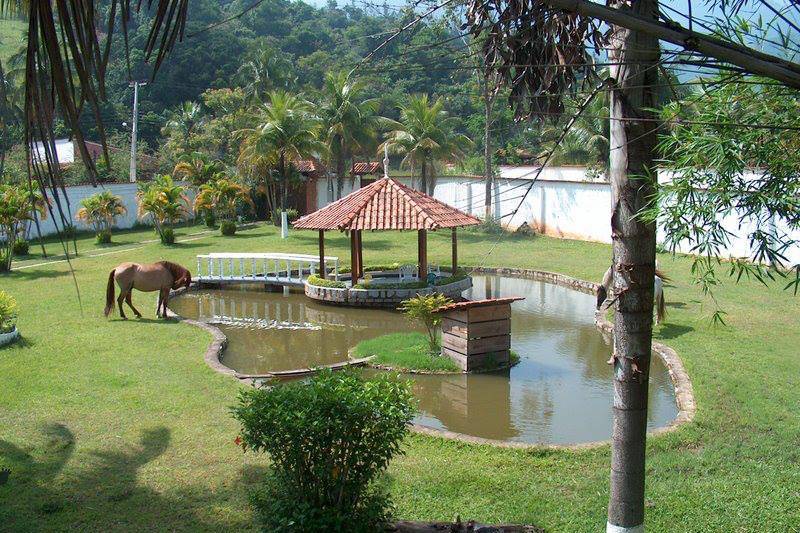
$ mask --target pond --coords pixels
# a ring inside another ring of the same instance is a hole
[[[594,324],[594,296],[544,282],[498,275],[473,275],[473,288],[463,293],[469,299],[523,295],[526,299],[512,304],[512,348],[520,357],[520,363],[510,370],[482,374],[434,375],[412,375],[420,405],[418,424],[484,438],[527,443],[567,444],[609,439],[611,430],[612,368],[607,363],[611,348]],[[346,361],[348,350],[360,341],[383,334],[416,329],[400,313],[388,310],[348,308],[319,304],[298,293],[211,290],[188,293],[169,302],[172,309],[180,315],[216,324],[230,340],[222,362],[240,373],[256,374]],[[669,424],[678,413],[671,381],[665,364],[654,354],[651,365],[649,429]]]

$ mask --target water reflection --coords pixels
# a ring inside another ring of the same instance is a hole
[[[603,439],[610,437],[612,383],[611,367],[606,364],[611,348],[593,324],[594,297],[544,282],[499,276],[475,276],[473,287],[464,294],[471,299],[508,296],[525,296],[525,300],[512,304],[512,348],[522,359],[512,370],[488,374],[435,376],[412,375],[421,411],[418,422],[429,426],[487,438],[525,442],[570,443]],[[343,308],[323,305],[306,299],[303,295],[236,291],[208,291],[174,299],[171,304],[179,314],[216,323],[228,335],[229,345],[224,357],[225,364],[243,373],[257,373],[345,361],[349,349],[361,340],[390,332],[407,331],[412,327],[399,313],[384,310]],[[677,413],[672,386],[664,364],[654,356],[651,370],[649,427],[657,427],[669,423]]]

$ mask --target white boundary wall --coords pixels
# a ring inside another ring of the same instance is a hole
[[[539,178],[532,186],[529,194],[522,198],[535,175],[536,167],[510,167],[500,166],[499,171],[500,177],[494,182],[493,199],[500,198],[501,202],[493,202],[493,216],[506,226],[513,229],[525,222],[538,232],[557,237],[610,243],[610,233],[611,195],[610,184],[587,173],[585,167],[549,167],[543,170]],[[485,211],[485,184],[479,176],[438,176],[434,196],[441,201],[482,218]],[[747,236],[751,228],[747,225],[739,226],[737,218],[729,215],[722,220],[725,227],[737,235],[723,253],[723,257],[751,257],[751,252]],[[800,263],[800,246],[786,252],[787,259],[793,264]],[[321,185],[317,195],[319,207],[325,206],[324,181],[320,180]],[[662,182],[670,179],[670,174],[661,171],[660,178]],[[398,177],[398,179],[411,187],[411,179],[407,177]],[[691,254],[691,247],[687,244],[678,251]],[[348,179],[344,193],[351,192]],[[800,232],[795,232],[794,238],[800,240]],[[659,242],[664,234],[659,230]],[[515,215],[511,215],[519,205],[519,209]]]
[[[76,213],[81,208],[80,204],[83,199],[98,193],[108,190],[121,197],[123,203],[127,209],[127,214],[117,218],[115,227],[119,229],[127,229],[133,227],[139,221],[137,217],[138,204],[136,199],[137,183],[104,183],[94,187],[90,185],[66,186],[66,197],[69,201],[72,218],[71,223],[75,225],[78,230],[91,230],[91,226],[87,226],[76,219]],[[45,220],[40,220],[40,227],[43,236],[50,235],[56,233],[56,227],[49,213]],[[194,199],[195,193],[188,183],[180,182],[181,185],[187,186],[186,192],[191,204]],[[28,234],[28,240],[37,238],[35,225],[31,222]],[[66,206],[64,194],[59,189],[59,199],[67,217]],[[52,211],[58,216],[55,200],[51,198]],[[63,227],[59,217],[58,228]]]

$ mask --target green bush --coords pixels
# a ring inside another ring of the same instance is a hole
[[[17,301],[9,294],[4,291],[0,290],[0,333],[6,333],[12,331],[16,325],[18,313]]]
[[[459,270],[454,274],[450,276],[446,277],[437,278],[434,283],[435,286],[441,286],[460,281],[467,278],[469,276],[463,271]]]
[[[481,220],[481,224],[471,227],[475,230],[485,234],[494,235],[498,235],[506,233],[506,229],[502,226],[499,220],[493,217],[487,217]]]
[[[332,280],[328,279],[323,279],[316,275],[311,275],[306,279],[310,285],[321,287],[330,288],[346,288],[347,286],[345,282]]]
[[[29,244],[27,240],[23,239],[17,239],[14,243],[12,248],[12,252],[14,256],[24,256],[28,255],[29,251]]]
[[[228,220],[223,220],[220,225],[220,231],[222,235],[227,236],[231,236],[235,235],[237,228],[235,222]]]
[[[10,253],[4,250],[0,250],[0,272],[8,272],[10,269],[10,262],[9,257]]]
[[[61,235],[64,240],[71,240],[76,236],[77,232],[76,226],[68,222],[61,231]]]
[[[300,216],[299,211],[296,209],[288,209],[286,210],[288,222],[291,223],[298,219]]]
[[[160,239],[162,244],[166,245],[170,245],[174,244],[175,240],[175,236],[173,228],[163,228],[160,234]]]
[[[408,425],[415,412],[413,395],[410,384],[387,375],[367,380],[359,374],[347,371],[336,373],[326,370],[313,377],[308,383],[292,382],[268,388],[244,390],[240,393],[238,405],[233,408],[233,416],[243,425],[238,440],[245,449],[269,454],[273,465],[262,488],[253,495],[252,499],[266,531],[323,531],[360,532],[375,531],[390,519],[391,503],[379,480],[394,455],[402,453],[401,444],[408,432]]]
[[[213,211],[208,210],[204,213],[203,217],[204,223],[206,227],[213,228],[216,226],[216,219],[214,214]]]
[[[111,230],[106,229],[99,231],[96,235],[96,242],[99,244],[107,244],[111,243],[112,237]]]
[[[441,294],[434,293],[426,295],[418,295],[410,299],[403,301],[399,309],[410,319],[421,323],[426,329],[428,336],[429,344],[432,351],[438,349],[437,336],[438,327],[441,323],[441,317],[437,310],[443,306],[452,303],[452,300]]]
[[[400,267],[400,263],[394,262],[396,263],[392,263],[378,264],[368,265],[363,268],[364,272],[389,271],[398,270]],[[339,269],[339,273],[351,273],[351,266],[346,266]]]

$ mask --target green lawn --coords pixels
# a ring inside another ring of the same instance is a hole
[[[15,273],[0,277],[0,286],[20,300],[23,344],[0,350],[0,460],[12,469],[10,484],[0,487],[0,529],[23,531],[58,530],[226,530],[255,528],[245,491],[258,480],[266,459],[243,453],[233,442],[238,429],[228,412],[241,385],[209,369],[201,359],[210,335],[188,325],[154,320],[155,295],[134,295],[146,319],[123,322],[101,316],[108,272],[119,262],[171,259],[193,268],[195,254],[216,251],[316,251],[316,233],[296,232],[282,242],[272,227],[261,226],[224,239],[216,234],[186,236],[203,228],[180,229],[178,246],[166,248],[157,243],[136,244],[155,237],[149,230],[116,234],[117,245],[96,247],[91,236],[80,239],[81,257],[73,261],[82,307],[66,262],[40,265],[41,257],[15,264]],[[679,352],[692,379],[699,410],[694,422],[673,433],[650,439],[648,451],[647,519],[649,531],[790,531],[800,528],[800,299],[773,287],[725,282],[716,295],[728,314],[728,328],[711,328],[708,323],[709,312],[689,278],[687,259],[662,256],[659,262],[675,281],[667,290],[669,316],[656,335]],[[456,515],[485,521],[537,523],[551,531],[600,531],[604,526],[608,489],[609,447],[585,451],[513,450],[471,445],[416,435],[408,439],[407,454],[394,462],[389,472],[398,513],[403,518],[453,519]],[[536,268],[557,271],[585,279],[599,279],[609,262],[610,248],[605,245],[537,237],[492,245],[495,239],[470,232],[460,239],[461,264]],[[412,261],[416,254],[416,234],[370,233],[364,235],[364,262]],[[429,238],[431,261],[448,265],[450,235],[433,233]],[[349,259],[346,236],[331,233],[325,253]]]
[[[430,343],[427,335],[419,332],[397,333],[380,336],[373,339],[364,340],[357,344],[353,351],[354,356],[358,358],[373,356],[373,363],[390,367],[397,370],[406,371],[443,372],[460,372],[459,367],[449,358],[440,356],[436,351],[431,352]]]

